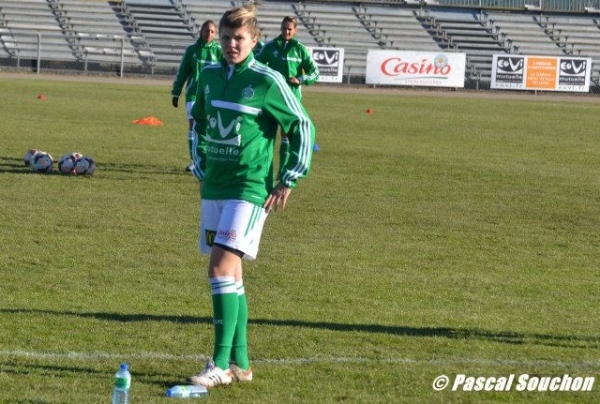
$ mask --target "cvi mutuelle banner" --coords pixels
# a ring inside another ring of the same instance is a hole
[[[319,77],[318,82],[324,82],[341,83],[343,79],[344,61],[344,48],[307,47],[314,61],[319,69]]]
[[[447,87],[463,88],[465,79],[466,54],[462,53],[425,52],[409,51],[369,50],[367,55],[366,76],[366,83],[384,85],[415,86]]]
[[[591,58],[571,57],[567,56],[563,57],[535,56],[525,55],[493,55],[491,89],[560,91],[571,92],[588,92],[589,90],[592,62]]]

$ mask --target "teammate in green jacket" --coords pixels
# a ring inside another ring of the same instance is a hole
[[[297,27],[297,19],[292,16],[287,16],[283,18],[281,25],[281,34],[276,38],[266,43],[256,54],[256,59],[281,73],[286,79],[293,92],[300,101],[302,97],[301,89],[303,85],[309,85],[315,83],[318,79],[319,75],[319,71],[310,53],[306,47],[296,39]],[[280,171],[289,157],[289,141],[283,132],[279,153],[280,157]]]
[[[260,51],[264,46],[265,42],[261,39],[262,35],[262,31],[261,29],[259,36],[259,40],[258,38],[257,42],[252,51],[255,57],[256,55],[256,54],[260,52]]]
[[[201,69],[207,64],[216,63],[222,56],[220,45],[215,39],[217,28],[213,20],[208,20],[203,23],[200,32],[200,38],[193,44],[187,47],[181,61],[173,84],[171,93],[172,97],[172,104],[176,109],[179,104],[179,97],[185,84],[186,86],[186,110],[188,122],[188,148],[191,161],[192,157],[193,125],[193,119],[191,115],[191,109],[196,99],[197,82]],[[190,171],[192,167],[193,162],[186,166],[186,171]]]
[[[281,74],[254,59],[252,51],[259,37],[255,3],[251,3],[229,10],[223,16],[219,25],[219,35],[224,57],[220,63],[206,66],[199,75],[197,100],[191,112],[195,121],[194,174],[201,182],[201,216],[199,246],[201,253],[210,255],[208,273],[212,296],[215,334],[213,356],[202,372],[189,378],[190,383],[211,387],[229,384],[233,381],[252,381],[247,341],[248,306],[242,275],[242,259],[252,260],[256,258],[264,224],[270,210],[284,209],[290,195],[298,180],[308,174],[311,162],[315,131],[313,124],[299,100],[294,95]],[[277,184],[274,183],[273,157],[278,127],[282,127],[289,137],[290,155]]]

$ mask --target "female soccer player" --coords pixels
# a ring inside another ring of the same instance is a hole
[[[206,64],[215,63],[222,57],[222,53],[219,42],[215,40],[217,29],[215,22],[211,20],[207,20],[203,24],[200,31],[200,38],[186,49],[179,66],[171,91],[173,107],[177,108],[179,103],[179,97],[185,84],[186,86],[186,110],[188,122],[188,148],[191,161],[192,159],[193,125],[193,118],[191,114],[191,110],[196,98],[198,76],[200,71]],[[193,163],[189,163],[186,167],[186,171],[190,171],[192,167]]]
[[[256,54],[256,59],[261,62],[266,64],[283,75],[299,101],[302,97],[301,86],[315,83],[319,76],[319,70],[306,47],[296,39],[297,27],[297,19],[292,16],[287,16],[283,18],[280,29],[281,33],[278,37],[266,43]],[[289,141],[284,131],[282,138],[279,152],[280,162],[280,169],[285,165],[289,155]]]
[[[284,209],[297,180],[307,175],[311,162],[315,130],[310,118],[282,75],[254,59],[252,51],[259,38],[255,3],[249,3],[225,12],[219,24],[219,37],[224,56],[220,63],[206,66],[200,74],[197,99],[192,111],[197,144],[194,149],[194,167],[191,172],[202,181],[201,200],[201,216],[199,246],[201,253],[210,254],[208,273],[212,295],[215,335],[213,357],[199,374],[190,377],[191,383],[212,387],[238,381],[252,381],[246,336],[248,317],[248,306],[243,282],[242,259],[256,259],[264,223],[270,210]],[[290,140],[290,157],[282,172],[278,184],[274,184],[273,157],[278,125],[284,129]]]

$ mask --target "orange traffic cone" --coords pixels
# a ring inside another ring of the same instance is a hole
[[[160,120],[154,116],[149,116],[147,117],[134,120],[131,122],[140,125],[144,125],[159,126],[165,124]]]

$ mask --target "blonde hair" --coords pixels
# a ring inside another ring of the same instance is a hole
[[[219,32],[223,27],[231,29],[247,28],[248,30],[254,37],[259,38],[261,33],[256,16],[256,14],[259,3],[254,1],[251,1],[241,6],[231,9],[225,12],[220,21],[219,26]]]

